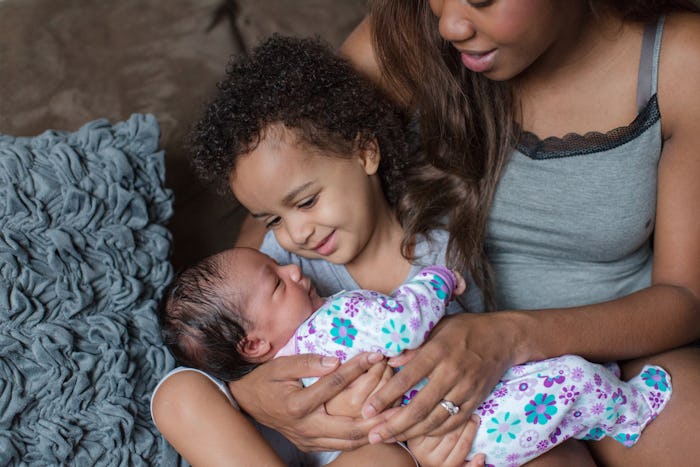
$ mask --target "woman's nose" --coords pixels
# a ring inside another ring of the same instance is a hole
[[[443,0],[435,13],[439,18],[439,33],[446,41],[453,42],[459,42],[467,40],[473,37],[475,33],[475,29],[465,10],[467,7],[459,0]]]

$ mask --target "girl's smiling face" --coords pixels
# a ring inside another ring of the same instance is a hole
[[[234,195],[253,215],[273,231],[278,243],[286,250],[306,258],[321,258],[337,264],[351,264],[365,249],[377,226],[380,208],[386,204],[377,173],[379,158],[375,147],[357,151],[350,157],[320,154],[301,143],[293,132],[280,126],[266,129],[258,146],[248,154],[239,156],[229,180]]]

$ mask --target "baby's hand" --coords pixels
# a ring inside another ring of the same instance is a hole
[[[456,280],[456,284],[455,288],[453,292],[453,298],[462,294],[466,291],[467,285],[465,280],[463,276],[456,270],[452,270]]]
[[[472,415],[467,423],[444,435],[438,436],[420,436],[408,440],[408,446],[422,467],[462,467],[483,466],[485,460],[483,454],[477,454],[468,463],[466,460],[480,422],[477,416]]]

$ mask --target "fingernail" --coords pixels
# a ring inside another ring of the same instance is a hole
[[[383,359],[384,358],[381,354],[377,352],[372,352],[368,357],[368,361],[371,363],[377,363]]]
[[[367,419],[372,417],[376,415],[376,411],[374,407],[370,405],[365,405],[362,409],[361,413],[363,417],[363,418]]]
[[[338,359],[335,357],[326,357],[328,356],[321,358],[321,362],[322,366],[327,367],[334,367],[338,364]]]
[[[381,442],[382,440],[381,436],[379,434],[375,433],[370,433],[369,436],[369,443],[372,444],[376,444]]]

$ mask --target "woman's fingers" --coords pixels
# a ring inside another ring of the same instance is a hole
[[[241,407],[259,422],[275,429],[283,434],[302,450],[319,450],[354,449],[367,443],[367,435],[371,426],[377,424],[377,420],[365,420],[346,417],[333,417],[326,413],[324,404],[383,358],[380,354],[366,352],[339,366],[337,359],[325,359],[317,355],[308,355],[277,358],[260,366],[240,380],[228,383],[232,393]],[[309,376],[322,376],[317,382],[304,389],[298,379]]]

